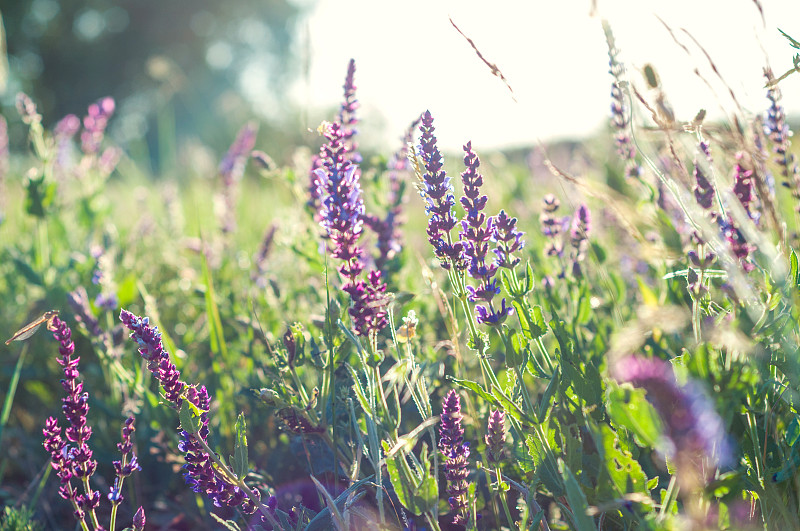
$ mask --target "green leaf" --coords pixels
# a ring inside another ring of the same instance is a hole
[[[201,426],[200,411],[198,408],[187,399],[182,399],[179,415],[180,426],[183,431],[191,434],[195,434],[199,431]]]
[[[786,444],[790,447],[794,446],[800,438],[800,422],[796,416],[794,417],[786,430],[785,439]]]
[[[423,469],[412,469],[407,460],[406,450],[402,448],[393,455],[389,455],[390,445],[386,440],[382,444],[385,452],[387,469],[392,485],[399,500],[404,507],[417,516],[434,509],[438,501],[438,486],[435,478],[431,475],[429,470]],[[421,463],[427,463],[427,459],[423,456]]]
[[[647,479],[640,464],[633,458],[630,452],[620,447],[620,442],[616,433],[608,425],[600,425],[599,430],[592,429],[596,445],[601,452],[601,456],[606,465],[607,470],[612,481],[616,487],[619,495],[635,492],[647,493]]]
[[[647,491],[651,491],[658,486],[659,480],[660,479],[658,476],[654,476],[654,477],[648,480],[647,483]]]
[[[477,383],[471,380],[459,379],[451,377],[447,378],[457,385],[473,392],[491,404],[500,407],[501,405],[499,401],[493,396],[487,392]]]
[[[564,495],[564,486],[558,471],[558,466],[555,457],[551,451],[534,435],[528,434],[525,440],[529,456],[532,460],[533,468],[545,486],[555,497]],[[528,465],[522,460],[523,468],[527,468]]]
[[[239,413],[235,426],[236,439],[232,461],[234,473],[241,479],[247,475],[249,469],[248,454],[248,449],[246,433],[246,422],[243,413]]]
[[[560,379],[560,372],[557,367],[550,381],[547,386],[538,406],[537,417],[538,422],[541,423],[544,421],[552,399],[559,387]]]
[[[596,527],[592,518],[587,514],[588,506],[587,500],[577,480],[571,471],[562,460],[559,459],[558,464],[565,485],[567,498],[573,515],[575,525],[578,531],[595,531]]]
[[[799,274],[798,259],[797,255],[793,249],[790,252],[790,272],[789,277],[790,281],[794,282],[795,286],[798,286],[800,279]]]
[[[607,404],[606,408],[608,413],[616,425],[624,427],[633,433],[640,445],[651,448],[655,447],[662,431],[660,418],[655,410],[645,397],[647,392],[641,388],[621,387],[610,381],[606,393]]]

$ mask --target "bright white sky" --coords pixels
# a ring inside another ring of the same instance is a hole
[[[678,119],[690,121],[700,108],[706,108],[712,118],[734,108],[726,91],[713,74],[702,52],[681,29],[685,28],[705,48],[747,112],[762,112],[767,106],[761,70],[768,60],[777,76],[791,68],[794,51],[778,31],[778,27],[800,40],[800,0],[763,0],[766,23],[762,22],[755,0],[596,0],[596,15],[591,15],[592,0],[543,1],[407,0],[392,3],[378,0],[319,0],[307,19],[310,44],[310,74],[297,88],[298,103],[309,109],[310,121],[320,117],[319,109],[339,103],[348,59],[356,58],[357,95],[362,104],[360,132],[383,135],[379,142],[395,144],[406,127],[422,110],[430,109],[434,116],[438,140],[447,149],[457,149],[469,139],[479,149],[531,144],[539,140],[587,135],[605,126],[610,107],[607,48],[600,20],[605,17],[612,26],[620,53],[634,83],[643,88],[641,68],[649,62],[655,66]],[[499,78],[494,77],[448,20],[449,15],[486,57],[500,68],[513,88],[517,103]],[[800,112],[800,98],[790,96],[800,93],[800,74],[794,74],[781,85],[789,112]],[[657,17],[669,24],[690,54],[677,45]],[[693,72],[695,67],[715,86],[713,92]],[[362,136],[362,143],[373,143]]]

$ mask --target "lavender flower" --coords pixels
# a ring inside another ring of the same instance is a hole
[[[98,320],[92,313],[88,296],[86,289],[82,287],[78,287],[77,289],[67,295],[67,300],[75,316],[76,321],[83,324],[90,335],[96,337],[100,337],[103,333]]]
[[[607,40],[609,60],[609,72],[613,77],[611,94],[612,98],[611,112],[612,111],[611,123],[615,131],[615,142],[617,146],[617,152],[626,164],[626,176],[633,178],[640,178],[642,170],[635,160],[636,151],[628,131],[630,126],[630,114],[625,99],[625,94],[622,87],[625,82],[624,78],[625,70],[624,65],[618,61],[619,51],[616,47],[614,38],[609,25],[604,22],[603,27]]]
[[[346,262],[338,269],[353,285],[364,268],[360,260],[363,250],[356,244],[363,230],[363,221],[364,207],[359,180],[356,174],[356,167],[345,157],[346,151],[343,142],[343,134],[340,124],[332,123],[324,133],[328,141],[321,150],[324,155],[322,166],[315,171],[319,197],[321,201],[320,210],[321,225],[333,242],[332,256]]]
[[[113,311],[118,307],[118,299],[116,293],[116,286],[113,279],[113,266],[114,262],[113,258],[108,251],[101,246],[96,245],[91,248],[91,254],[95,258],[96,263],[92,278],[92,283],[96,285],[100,286],[101,290],[95,299],[95,307]]]
[[[487,447],[487,461],[491,464],[500,464],[505,458],[505,413],[500,410],[494,410],[490,413],[485,440]]]
[[[732,456],[730,444],[725,433],[722,421],[709,400],[692,381],[681,387],[677,382],[669,364],[657,358],[646,358],[638,356],[629,356],[616,362],[613,370],[615,378],[621,382],[628,382],[647,391],[647,399],[651,402],[663,421],[666,446],[664,450],[667,456],[676,462],[681,472],[688,477],[698,473],[702,460],[710,463],[712,467],[725,466],[731,463]]]
[[[426,171],[423,176],[424,189],[420,192],[427,202],[426,211],[429,216],[429,221],[427,231],[429,242],[433,245],[435,254],[439,259],[443,268],[450,269],[453,265],[457,269],[463,269],[466,265],[463,253],[463,244],[459,242],[452,243],[450,233],[457,223],[453,210],[455,203],[452,186],[448,177],[442,168],[443,164],[442,157],[438,148],[434,134],[433,119],[429,110],[423,114],[420,129],[422,133],[420,151]]]
[[[109,120],[115,109],[115,102],[111,97],[106,97],[90,105],[87,114],[83,120],[84,131],[81,134],[82,149],[85,154],[90,155],[94,155],[98,153]]]
[[[572,274],[579,279],[582,275],[581,263],[585,258],[588,245],[588,236],[591,230],[591,214],[588,208],[585,204],[581,204],[573,218],[570,230],[570,241],[572,248],[571,259],[572,257]]]
[[[502,209],[494,219],[494,232],[491,240],[497,245],[493,251],[496,256],[495,260],[498,267],[509,268],[513,268],[520,262],[520,258],[514,254],[524,248],[525,243],[523,239],[524,232],[517,230],[517,218],[512,218],[506,214]]]
[[[89,480],[96,470],[97,463],[93,458],[93,453],[88,443],[93,429],[87,424],[88,404],[88,393],[83,391],[83,383],[78,380],[80,375],[78,367],[79,357],[73,358],[74,347],[69,326],[56,315],[47,325],[52,332],[55,339],[60,343],[58,363],[63,367],[65,378],[60,382],[67,395],[62,401],[62,412],[68,424],[62,435],[62,429],[54,417],[48,417],[43,433],[45,437],[44,446],[51,456],[51,464],[61,482],[59,493],[63,498],[72,502],[76,518],[82,523],[88,512],[92,516],[92,520],[96,522],[94,512],[99,504],[100,493],[91,489]],[[71,482],[73,478],[84,485],[84,492],[80,493]]]
[[[403,192],[404,186],[400,178],[400,174],[408,169],[408,147],[413,138],[413,133],[420,121],[421,117],[412,123],[403,138],[403,147],[393,154],[387,165],[389,186],[388,209],[384,220],[374,215],[364,215],[364,222],[376,234],[378,254],[375,258],[375,266],[387,279],[389,272],[389,264],[402,249],[401,234],[399,228],[403,221],[401,217],[402,211],[402,205],[405,199]]]
[[[465,152],[464,161],[466,168],[461,175],[465,195],[460,199],[466,214],[461,223],[460,239],[463,243],[464,255],[468,261],[468,273],[479,282],[477,287],[467,286],[468,299],[472,302],[484,302],[475,307],[477,322],[493,325],[498,325],[503,322],[510,311],[502,300],[501,309],[496,309],[492,303],[493,297],[501,292],[495,277],[498,269],[497,261],[487,262],[489,243],[495,233],[493,217],[486,217],[482,211],[485,207],[488,197],[480,194],[480,188],[483,183],[483,177],[478,171],[480,160],[472,149],[470,141],[463,148]]]
[[[547,243],[545,247],[545,254],[548,256],[557,256],[559,257],[563,255],[563,245],[560,237],[562,232],[566,231],[569,226],[570,219],[569,216],[562,217],[555,215],[560,207],[560,201],[552,194],[546,194],[543,198],[544,207],[540,217],[540,222],[542,234],[548,239]]]
[[[743,270],[748,273],[755,268],[754,264],[749,260],[749,255],[757,248],[753,245],[748,243],[741,231],[736,227],[732,218],[725,219],[720,216],[718,223],[722,234],[730,246],[732,254],[738,259]]]
[[[447,481],[447,491],[450,496],[448,500],[453,514],[453,523],[457,525],[466,523],[467,511],[467,503],[466,496],[468,488],[467,477],[468,473],[467,468],[470,451],[468,442],[463,441],[464,430],[461,424],[462,418],[460,400],[455,390],[451,390],[444,399],[442,407],[439,448],[445,458],[444,468]]]
[[[751,205],[755,199],[753,192],[754,185],[753,178],[753,170],[744,167],[750,163],[749,156],[744,152],[737,152],[735,157],[737,162],[734,168],[734,182],[733,191],[744,209],[750,218],[757,222],[758,218],[758,212],[754,211]]]
[[[800,177],[794,154],[789,153],[791,132],[786,121],[786,115],[783,106],[779,103],[781,99],[781,92],[776,83],[771,68],[765,68],[764,73],[768,86],[767,97],[770,102],[764,126],[765,133],[773,143],[773,150],[776,154],[775,161],[780,168],[783,179],[782,185],[792,189],[795,199],[800,195]]]
[[[315,170],[321,204],[320,211],[321,224],[333,245],[331,255],[343,261],[337,270],[347,279],[342,289],[349,294],[353,304],[349,311],[357,334],[372,337],[386,325],[386,300],[383,294],[386,288],[382,281],[380,272],[371,269],[368,275],[368,282],[358,279],[364,267],[361,258],[364,250],[357,244],[363,229],[364,207],[357,169],[347,158],[340,124],[334,123],[327,128],[325,135],[329,142],[324,145],[321,152],[325,154],[322,167]]]
[[[354,79],[355,71],[355,59],[350,59],[348,66],[345,82],[343,86],[344,94],[344,98],[341,105],[337,121],[342,125],[343,141],[346,148],[349,160],[356,164],[361,164],[361,157],[358,151],[358,145],[355,140],[355,136],[358,130],[355,127],[358,122],[356,112],[360,105],[355,96],[356,91],[356,87]]]
[[[708,210],[712,208],[715,191],[713,186],[706,176],[702,169],[701,165],[698,164],[696,158],[694,166],[695,185],[693,191],[697,202],[703,209]],[[709,147],[705,141],[701,141],[699,145],[699,151],[698,155],[704,155],[709,165],[711,164],[711,157]]]
[[[135,420],[132,416],[127,418],[122,429],[122,442],[117,444],[117,446],[121,453],[121,460],[112,462],[117,477],[107,496],[114,505],[118,505],[122,500],[121,490],[125,478],[129,477],[134,471],[142,470],[138,463],[138,459],[133,450],[133,444],[130,437],[135,430],[134,424]]]
[[[346,159],[355,164],[361,164],[361,157],[357,150],[357,144],[354,139],[357,132],[355,126],[358,122],[356,111],[360,106],[355,96],[356,87],[354,82],[355,62],[352,58],[348,64],[347,73],[343,87],[344,91],[344,98],[339,111],[337,120],[341,128],[343,150],[341,154],[342,160]],[[316,170],[321,168],[325,160],[329,155],[323,146],[319,155],[312,157],[311,166],[309,173],[309,199],[307,203],[316,216],[319,212],[320,190]]]
[[[238,192],[238,184],[244,174],[246,165],[255,144],[258,127],[257,123],[250,121],[241,128],[219,166],[219,171],[222,181],[223,206],[222,221],[222,233],[230,233],[236,230],[235,211],[235,205]]]
[[[226,475],[217,471],[210,456],[201,441],[206,442],[209,434],[208,415],[210,399],[205,386],[191,386],[180,380],[180,373],[169,359],[169,355],[164,349],[160,333],[156,327],[150,327],[148,317],[141,318],[123,309],[120,314],[121,321],[131,332],[130,337],[136,341],[139,346],[139,352],[148,363],[148,368],[162,385],[165,392],[165,397],[173,409],[179,409],[183,400],[187,400],[200,410],[200,429],[194,434],[181,430],[181,441],[178,449],[185,454],[184,477],[187,484],[194,492],[206,494],[216,506],[236,507],[241,505],[244,512],[252,514],[260,500],[251,500],[239,487],[231,482]]]

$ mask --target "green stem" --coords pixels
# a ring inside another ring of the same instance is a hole
[[[658,518],[661,522],[665,518],[670,507],[677,495],[679,488],[677,488],[677,475],[672,475],[666,492],[663,499]]]
[[[505,491],[500,491],[500,497],[501,501],[507,520],[509,526],[513,529],[514,525],[514,521],[512,518],[509,507],[507,501],[507,496]],[[502,482],[502,475],[499,466],[497,466],[495,474],[496,474],[498,485]]]

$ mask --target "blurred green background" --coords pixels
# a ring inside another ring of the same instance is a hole
[[[23,90],[35,100],[47,126],[70,112],[83,117],[88,104],[106,95],[115,98],[118,110],[110,125],[110,136],[139,159],[150,160],[157,172],[168,170],[175,161],[174,143],[190,137],[217,151],[227,148],[239,127],[254,115],[264,119],[259,136],[270,141],[273,156],[280,159],[291,144],[297,144],[298,127],[285,127],[294,113],[287,104],[287,86],[302,73],[304,61],[298,61],[301,17],[312,4],[282,0],[193,0],[189,2],[174,0],[1,0],[0,7],[5,28],[8,57],[8,77],[2,100],[3,114],[12,117],[15,93]],[[12,120],[11,145],[25,142],[25,128],[16,120]]]

